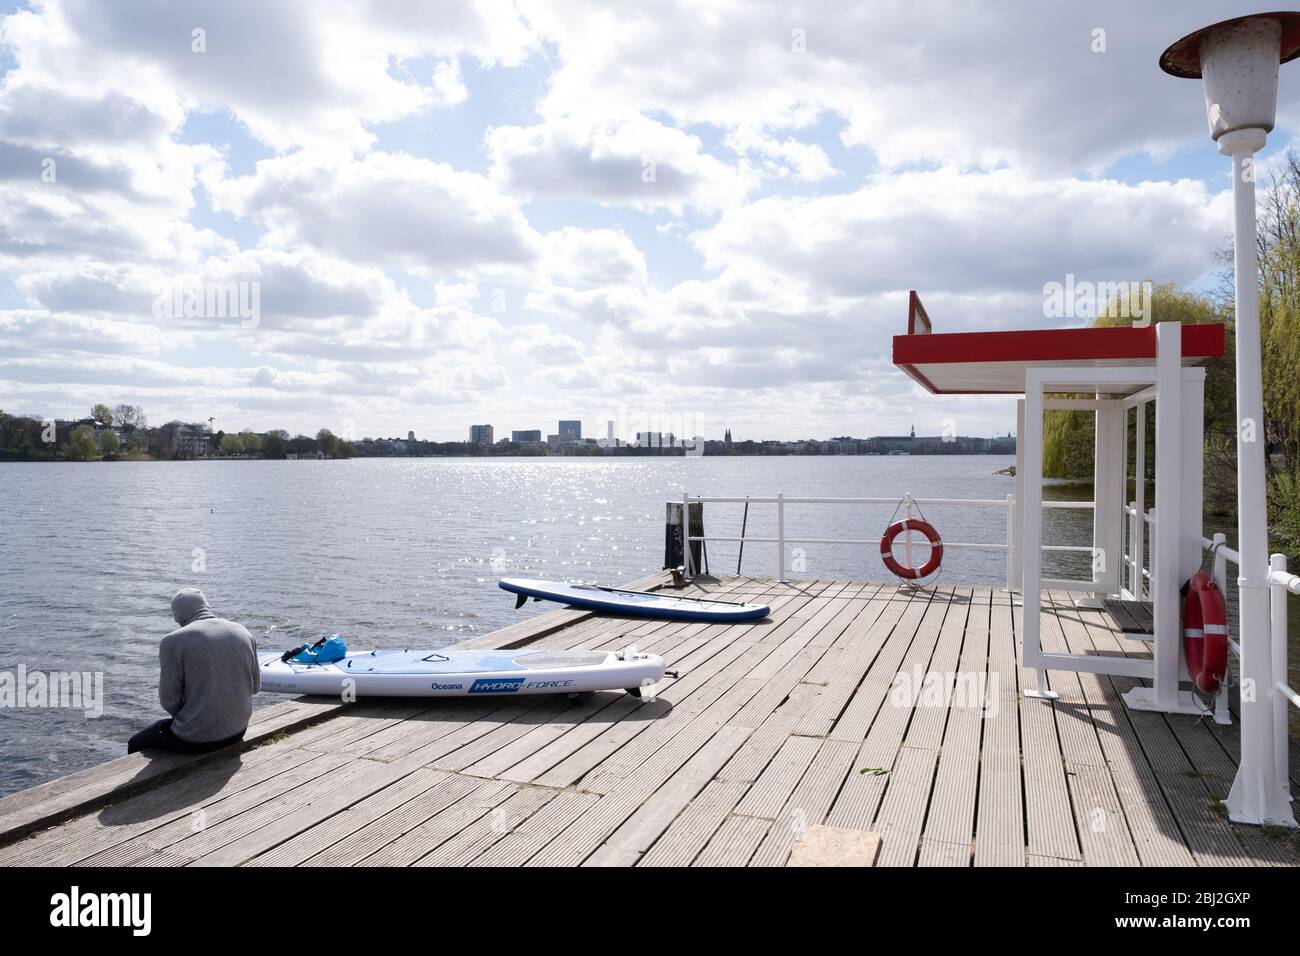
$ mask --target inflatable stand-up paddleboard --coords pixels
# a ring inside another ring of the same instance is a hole
[[[669,594],[628,590],[590,585],[507,577],[499,582],[499,587],[517,595],[516,607],[522,607],[529,598],[554,601],[575,607],[641,617],[718,622],[736,622],[766,618],[770,612],[768,606],[695,598],[679,597]]]
[[[662,679],[665,667],[662,657],[630,648],[620,651],[526,649],[444,650],[379,650],[349,653],[330,663],[304,663],[278,653],[260,653],[262,692],[337,696],[350,689],[358,697],[472,697],[562,693],[569,694],[605,690],[626,690],[640,697],[640,690]]]

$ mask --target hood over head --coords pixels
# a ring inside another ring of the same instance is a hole
[[[171,608],[174,619],[178,625],[184,626],[196,620],[214,617],[203,592],[195,588],[183,588],[175,594],[171,602]]]

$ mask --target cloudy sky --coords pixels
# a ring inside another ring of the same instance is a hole
[[[1276,6],[1231,2],[887,2],[481,3],[116,0],[0,3],[0,409],[61,417],[84,414],[95,401],[140,403],[153,422],[214,417],[219,427],[463,439],[471,422],[555,432],[557,418],[583,418],[587,435],[604,435],[604,421],[662,422],[678,432],[776,438],[937,431],[951,417],[964,435],[1008,431],[1014,418],[1009,399],[930,397],[890,364],[890,337],[904,330],[907,289],[920,290],[938,331],[1043,326],[1044,282],[1148,279],[1209,288],[1230,230],[1230,174],[1206,134],[1201,84],[1164,76],[1155,63],[1166,44],[1207,22]],[[187,288],[244,290],[256,320],[170,308]],[[1287,149],[1300,127],[1300,65],[1282,69],[1278,124],[1264,159]]]

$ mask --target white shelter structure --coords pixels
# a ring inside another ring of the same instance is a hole
[[[1046,670],[1081,671],[1150,679],[1153,686],[1134,688],[1125,698],[1130,708],[1178,713],[1207,713],[1207,707],[1192,693],[1179,688],[1187,670],[1183,659],[1180,587],[1202,564],[1203,444],[1204,369],[1197,365],[1224,352],[1224,328],[1219,323],[1185,326],[1171,322],[1151,326],[934,334],[920,298],[910,293],[908,335],[894,337],[894,363],[935,394],[1019,394],[1014,548],[1011,561],[1011,581],[1022,590],[1024,609],[1022,664],[1038,671],[1038,688],[1027,695],[1054,698],[1047,686]],[[1043,412],[1055,409],[1093,412],[1096,420],[1093,522],[1092,573],[1087,580],[1049,579],[1043,576],[1043,529]],[[1044,588],[1082,592],[1093,608],[1112,602],[1132,602],[1151,611],[1153,659],[1045,651],[1041,641],[1041,596]],[[1133,473],[1146,474],[1146,408],[1155,402],[1155,494],[1160,520],[1146,506],[1146,481],[1136,479],[1129,499],[1129,434],[1135,432]]]

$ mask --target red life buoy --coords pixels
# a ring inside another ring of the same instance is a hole
[[[1223,596],[1211,577],[1203,571],[1198,571],[1184,587],[1184,648],[1189,673],[1196,687],[1205,694],[1215,694],[1226,675],[1228,662],[1228,640],[1226,607]]]
[[[881,539],[880,546],[882,561],[890,571],[901,578],[911,580],[926,577],[938,570],[942,560],[943,551],[942,542],[938,533],[934,527],[922,519],[910,518],[894,522],[887,529]],[[927,538],[931,549],[929,560],[919,568],[914,568],[904,565],[895,558],[892,552],[892,545],[897,536],[907,530],[919,532]]]

